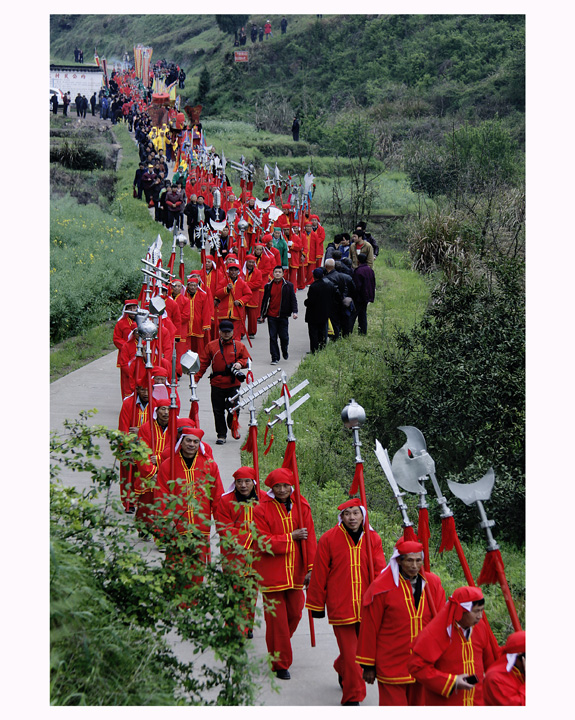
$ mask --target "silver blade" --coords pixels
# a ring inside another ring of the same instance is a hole
[[[467,505],[471,505],[479,501],[485,501],[490,499],[491,494],[495,480],[494,470],[491,467],[484,476],[478,481],[468,484],[462,484],[447,480],[447,483],[452,493]]]
[[[427,450],[425,438],[421,432],[415,426],[399,426],[398,429],[404,432],[407,437],[407,446],[411,451],[415,455]]]
[[[387,479],[396,497],[401,497],[402,495],[393,474],[391,465],[387,451],[382,446],[378,439],[376,441],[376,446],[375,453]]]
[[[394,454],[391,465],[392,471],[397,482],[400,487],[408,492],[416,494],[422,494],[426,492],[419,481],[419,477],[425,477],[428,473],[426,459],[425,457],[411,458],[409,457],[407,445],[404,445]]]

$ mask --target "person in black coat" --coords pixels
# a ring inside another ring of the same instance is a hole
[[[281,347],[283,358],[288,360],[289,334],[289,318],[293,313],[293,320],[297,319],[298,306],[293,284],[283,278],[283,269],[281,265],[277,265],[273,271],[273,280],[267,283],[264,288],[261,310],[261,318],[267,318],[268,324],[271,364],[275,365],[279,363],[280,355],[278,344],[278,336]]]
[[[305,321],[308,325],[308,333],[310,341],[310,352],[313,353],[325,347],[328,335],[328,320],[335,306],[341,305],[341,297],[335,284],[325,279],[323,268],[317,268],[313,270],[314,280],[308,289],[308,294],[304,303],[306,307]]]

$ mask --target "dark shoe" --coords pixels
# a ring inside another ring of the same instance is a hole
[[[285,680],[289,680],[291,677],[289,670],[285,669],[280,669],[276,671],[276,676],[280,679]]]
[[[125,512],[128,514],[134,514],[136,511],[136,507],[132,505],[125,509]]]
[[[249,639],[253,639],[253,632],[252,630],[248,630],[247,634],[247,638]]]
[[[272,360],[270,364],[272,365],[276,365],[279,364],[279,360]]]
[[[226,438],[224,438],[218,437],[215,444],[220,445],[222,445],[226,443]]]
[[[288,352],[287,351],[284,353],[282,353],[284,360],[288,360],[289,356]]]
[[[344,706],[358,706],[361,704],[357,701],[348,701],[344,703],[341,704]]]
[[[340,688],[344,689],[343,688],[343,679],[341,675],[339,673],[338,675],[338,681]]]

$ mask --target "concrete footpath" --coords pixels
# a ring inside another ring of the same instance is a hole
[[[342,694],[332,664],[339,653],[333,632],[326,619],[315,621],[316,648],[311,647],[307,610],[304,615],[292,640],[294,659],[290,672],[292,677],[290,681],[275,680],[280,692],[273,691],[265,679],[257,704],[280,706],[339,706]],[[116,365],[117,352],[113,352],[52,383],[50,387],[50,423],[52,430],[61,431],[64,419],[76,419],[80,411],[97,408],[98,413],[87,421],[89,425],[105,425],[117,429],[121,401],[119,371]],[[290,377],[309,349],[307,326],[304,321],[305,309],[303,302],[308,290],[297,291],[299,310],[298,318],[290,321],[289,359],[276,366],[270,366],[269,342],[266,324],[259,325],[256,338],[252,339],[253,349],[246,343],[253,360],[252,370],[255,380],[280,366]],[[205,431],[204,440],[212,446],[225,489],[231,484],[233,472],[241,465],[240,450],[247,435],[249,413],[245,410],[240,417],[242,439],[234,440],[228,435],[227,443],[222,446],[215,445],[216,437],[210,400],[210,388],[208,378],[204,377],[198,385],[200,427]],[[262,626],[254,629],[253,652],[257,657],[264,657],[267,652],[265,642],[265,625],[262,617]],[[190,400],[189,377],[184,375],[178,385],[183,415],[189,412]],[[65,483],[81,488],[88,485],[89,478],[71,472],[62,476]],[[192,659],[191,644],[174,641],[173,645],[181,659]],[[368,686],[366,699],[361,705],[378,705],[377,687]],[[279,397],[280,390],[276,385],[268,395],[257,399],[259,409],[263,403]],[[109,449],[102,443],[102,464],[112,464],[114,459]],[[287,431],[275,427],[275,443],[285,441]],[[141,541],[142,548],[154,555],[155,548],[152,542]],[[217,550],[217,536],[214,532],[211,545]],[[258,433],[265,433],[265,426],[261,422]]]

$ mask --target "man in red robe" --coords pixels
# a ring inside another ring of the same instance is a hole
[[[182,326],[181,333],[183,338],[185,334],[184,352],[190,350],[199,354],[203,351],[205,343],[205,336],[209,334],[211,326],[212,306],[212,299],[204,290],[199,289],[200,277],[199,273],[192,273],[188,278],[186,289],[180,308]]]
[[[483,706],[483,687],[484,671],[495,661],[487,628],[483,616],[485,602],[480,588],[464,586],[456,589],[434,619],[424,628],[415,641],[408,663],[409,672],[425,687],[426,705],[453,706]]]
[[[396,545],[390,563],[368,588],[364,596],[362,617],[357,650],[357,661],[363,668],[363,677],[367,683],[372,684],[378,679],[379,706],[424,705],[423,689],[408,670],[408,660],[412,643],[419,633],[431,620],[435,613],[445,602],[445,594],[438,576],[423,572],[423,545],[414,541],[406,541],[402,538]]]
[[[250,254],[246,256],[244,275],[246,281],[252,292],[251,297],[246,301],[247,323],[247,331],[250,338],[254,338],[257,332],[257,320],[259,316],[263,294],[263,289],[266,284],[259,269],[256,266],[256,260],[255,256]]]
[[[149,393],[145,371],[137,378],[135,391],[124,399],[122,405],[119,417],[118,429],[123,432],[137,434],[139,427],[148,421],[149,403]],[[134,513],[136,509],[133,487],[135,466],[120,464],[120,496],[126,513]]]
[[[366,689],[360,666],[356,663],[357,641],[360,626],[362,599],[369,582],[367,543],[364,527],[366,512],[358,497],[339,505],[338,524],[323,535],[319,540],[310,582],[307,593],[306,608],[311,609],[313,617],[320,618],[325,617],[325,605],[337,641],[340,653],[334,664],[343,691],[341,705],[357,705],[366,698]],[[380,536],[370,527],[370,538],[375,576],[379,574],[386,565]]]
[[[270,490],[260,498],[260,504],[254,509],[254,520],[259,536],[270,548],[265,551],[260,551],[254,563],[254,569],[261,577],[260,585],[263,594],[267,649],[270,654],[278,653],[280,657],[272,662],[272,669],[279,679],[290,679],[289,669],[293,659],[291,639],[300,621],[305,601],[303,588],[308,586],[317,544],[310,505],[304,497],[300,497],[303,518],[299,515],[293,487],[294,481],[293,474],[288,468],[280,468],[270,472],[264,483]],[[307,566],[303,563],[302,542],[307,543]]]
[[[216,316],[218,321],[225,319],[233,322],[233,336],[235,340],[240,340],[245,327],[245,307],[246,303],[251,297],[252,291],[246,282],[240,276],[240,268],[236,261],[229,263],[227,270],[228,276],[226,280],[216,291],[214,298],[216,302]]]
[[[214,514],[217,531],[220,537],[220,545],[222,554],[226,556],[227,562],[225,566],[233,572],[243,574],[252,574],[252,565],[247,563],[244,555],[233,551],[234,544],[246,550],[253,550],[254,543],[251,529],[254,508],[258,503],[258,490],[255,469],[244,465],[232,474],[234,479],[227,491],[223,493]],[[255,597],[245,604],[245,626],[244,630],[248,638],[253,638],[253,626],[257,596],[257,592]]]
[[[526,706],[525,663],[526,637],[525,631],[518,631],[509,636],[505,645],[501,650],[501,656],[487,670],[483,684],[484,702],[486,706]]]
[[[203,578],[202,565],[210,561],[210,519],[214,513],[223,491],[219,469],[214,460],[206,454],[202,444],[203,430],[183,426],[176,450],[175,465],[175,476],[171,477],[169,458],[161,463],[153,498],[158,505],[155,513],[167,520],[169,528],[155,520],[155,532],[168,541],[166,561],[173,564],[175,571],[181,570],[185,578],[183,582],[189,581],[190,563],[192,564],[192,582],[201,582]],[[170,531],[177,536],[194,537],[198,530],[203,538],[198,558],[196,545],[192,543],[188,549],[183,550],[170,539]]]
[[[316,236],[315,251],[315,269],[321,266],[324,253],[324,243],[326,235],[325,230],[319,221],[319,217],[316,215],[311,215],[310,217],[312,229]]]

